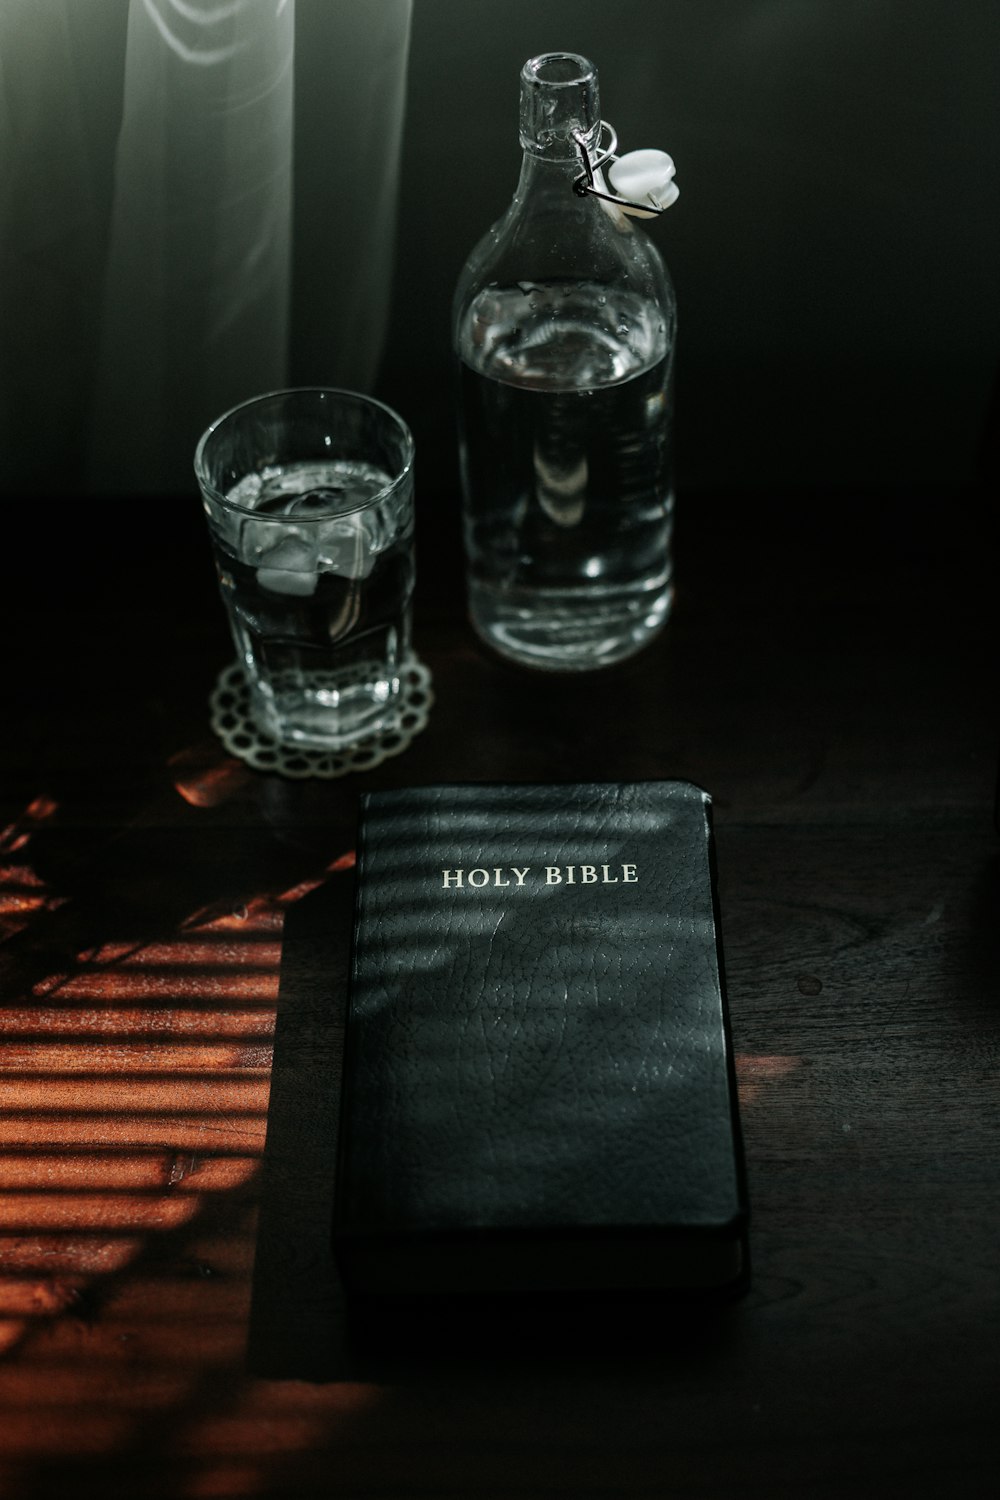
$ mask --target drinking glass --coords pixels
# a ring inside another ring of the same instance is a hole
[[[400,674],[410,646],[412,593],[415,573],[413,543],[413,439],[403,420],[385,404],[347,390],[303,388],[263,394],[230,410],[210,425],[196,447],[195,470],[209,527],[220,588],[236,649],[249,685],[252,716],[263,731],[285,745],[337,750],[394,727],[400,711]]]

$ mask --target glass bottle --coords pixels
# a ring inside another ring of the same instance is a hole
[[[519,183],[508,210],[475,247],[459,278],[454,301],[453,338],[459,369],[459,436],[470,616],[479,635],[504,656],[526,664],[558,670],[593,669],[626,658],[642,648],[666,622],[672,600],[672,372],[676,311],[673,289],[659,252],[638,224],[615,205],[576,189],[584,170],[581,143],[593,158],[602,135],[596,67],[571,53],[550,53],[528,60],[521,73],[520,137],[524,155]]]

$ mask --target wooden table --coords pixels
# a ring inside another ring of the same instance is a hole
[[[14,1497],[529,1497],[872,1497],[993,1496],[1000,1454],[1000,1174],[998,917],[996,557],[981,495],[763,496],[682,495],[676,616],[663,638],[636,661],[597,677],[535,677],[490,659],[462,622],[454,506],[423,498],[417,647],[434,674],[431,724],[405,754],[360,779],[294,783],[251,772],[225,753],[207,728],[206,698],[229,651],[196,502],[175,501],[172,534],[129,556],[135,505],[36,507],[24,556],[7,554],[0,1033],[0,1495]],[[454,779],[562,780],[690,776],[714,793],[727,970],[752,1205],[753,1288],[742,1302],[712,1315],[592,1306],[550,1337],[474,1326],[462,1342],[430,1323],[351,1363],[328,1245],[346,911],[358,792],[361,788]]]

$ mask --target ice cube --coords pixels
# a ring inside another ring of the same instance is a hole
[[[377,546],[376,538],[369,532],[364,516],[350,515],[321,524],[318,546],[318,563],[321,570],[348,579],[366,579],[373,569],[376,558]]]
[[[279,542],[261,555],[257,568],[257,580],[260,586],[272,592],[303,597],[312,595],[316,590],[318,582],[317,561],[313,548],[297,535],[286,534]]]

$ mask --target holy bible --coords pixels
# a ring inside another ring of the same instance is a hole
[[[335,1253],[348,1292],[386,1294],[741,1290],[747,1278],[747,1208],[715,889],[709,795],[689,782],[665,781],[627,784],[443,785],[370,793],[362,801],[334,1226]]]

